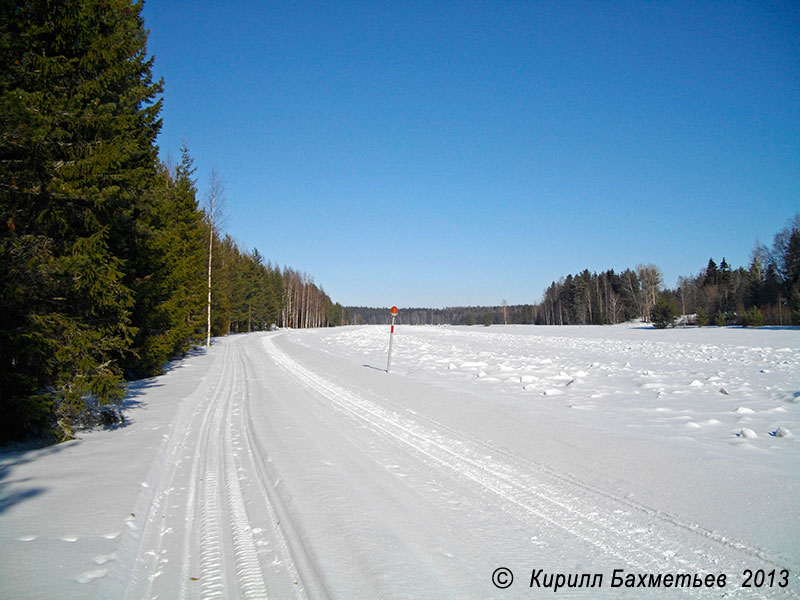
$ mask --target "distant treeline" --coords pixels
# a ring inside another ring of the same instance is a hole
[[[458,325],[525,324],[552,325],[615,324],[634,319],[653,320],[659,327],[678,323],[702,325],[800,325],[800,215],[796,215],[774,238],[771,249],[759,244],[753,249],[749,266],[733,269],[724,258],[718,264],[712,257],[698,275],[681,277],[675,289],[665,288],[661,271],[654,265],[642,265],[617,273],[613,269],[599,273],[586,271],[555,280],[545,291],[540,303],[528,305],[477,307],[456,307],[440,309],[413,308],[399,310],[398,322],[408,324],[451,324]],[[389,308],[347,307],[351,324],[383,324],[389,321]],[[678,315],[686,316],[678,322]]]
[[[501,324],[505,322],[512,324],[534,324],[535,305],[510,305],[505,307],[501,306],[487,307],[476,306],[460,307],[449,307],[441,309],[419,308],[404,308],[398,309],[397,323],[411,325],[435,325],[452,324],[456,325],[493,324]],[[348,317],[348,324],[386,324],[391,321],[390,308],[353,307],[349,305],[346,309]],[[507,320],[504,321],[504,307]]]
[[[167,361],[204,342],[206,336],[264,329],[274,325],[297,327],[337,325],[347,315],[307,275],[266,263],[256,250],[244,252],[214,224],[213,210],[200,210],[192,160],[184,144],[179,165],[166,166],[158,158],[162,82],[153,80],[140,2],[125,0],[86,0],[82,2],[3,2],[0,8],[0,219],[0,442],[39,434],[68,439],[76,426],[96,419],[118,419],[118,411],[106,410],[124,397],[124,379],[158,374]],[[220,199],[219,179],[212,179],[211,198]]]

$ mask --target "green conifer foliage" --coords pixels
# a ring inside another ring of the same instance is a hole
[[[659,329],[663,329],[669,327],[674,327],[676,316],[677,318],[677,309],[671,301],[662,296],[651,310],[650,319],[654,326]]]
[[[760,327],[763,325],[764,319],[763,313],[755,306],[742,316],[741,320],[744,327]]]
[[[161,184],[152,192],[153,201],[148,214],[140,216],[140,230],[148,232],[138,252],[143,275],[138,279],[135,287],[137,300],[134,315],[138,330],[134,343],[134,351],[126,365],[127,373],[136,376],[148,376],[160,373],[164,364],[171,358],[181,355],[194,344],[202,341],[205,311],[204,267],[206,252],[206,229],[197,204],[193,161],[184,143],[181,162],[173,175],[164,170]]]
[[[14,437],[58,419],[60,435],[67,438],[90,402],[107,403],[121,399],[123,387],[119,361],[126,355],[136,330],[131,320],[134,298],[135,269],[140,241],[140,223],[155,171],[160,102],[153,102],[161,87],[151,79],[151,60],[146,60],[146,35],[140,13],[141,5],[121,0],[3,3],[0,15],[0,105],[3,133],[0,143],[0,200],[4,225],[0,239],[3,303],[0,378],[1,411],[11,410],[0,436]]]
[[[127,0],[35,0],[18,3],[0,2],[0,345],[0,442],[48,432],[64,440],[103,404],[119,402],[124,392],[124,377],[158,374],[163,364],[205,338],[209,238],[213,238],[212,325],[213,335],[264,329],[273,324],[320,327],[345,320],[346,313],[306,276],[265,265],[259,252],[242,253],[230,237],[210,228],[213,222],[198,207],[193,162],[184,143],[181,161],[174,173],[158,161],[155,142],[159,129],[161,83],[153,80],[140,3]]]
[[[800,229],[795,224],[792,228],[786,248],[783,259],[787,292],[791,311],[792,324],[796,325],[800,325]]]

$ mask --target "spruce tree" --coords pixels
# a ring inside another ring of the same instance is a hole
[[[713,285],[719,283],[719,272],[716,264],[713,258],[710,258],[706,269],[704,281],[704,285]]]
[[[676,316],[677,318],[677,309],[673,303],[662,295],[651,310],[650,318],[655,328],[662,329],[669,327],[674,327]]]
[[[267,290],[266,294],[267,320],[268,325],[274,324],[278,325],[281,321],[281,317],[282,301],[285,295],[285,287],[282,275],[280,269],[276,267],[272,267],[268,265]],[[340,319],[343,311],[341,309],[338,313]]]
[[[791,312],[792,325],[800,325],[800,229],[796,228],[792,228],[791,234],[786,249],[783,262],[784,262],[785,279]]]
[[[189,344],[201,342],[204,334],[204,318],[206,284],[205,259],[206,250],[205,245],[206,231],[202,213],[198,207],[196,182],[192,177],[195,170],[185,142],[182,148],[182,159],[176,171],[175,217],[174,221],[175,229],[171,245],[174,277],[178,290],[173,296],[171,308],[182,326],[180,338],[181,347],[175,347],[173,351],[183,351]]]
[[[160,373],[166,361],[185,352],[191,345],[202,341],[205,311],[205,241],[206,231],[196,198],[193,161],[184,142],[181,161],[173,175],[164,170],[163,178],[164,184],[154,191],[152,204],[146,220],[147,230],[146,243],[141,245],[139,261],[144,275],[136,285],[137,299],[134,316],[138,329],[134,342],[134,351],[126,366],[128,374],[146,376]]]
[[[697,308],[696,315],[695,324],[699,327],[703,327],[708,325],[708,316],[704,308],[702,306]]]
[[[142,223],[155,173],[160,84],[151,78],[152,59],[146,57],[146,34],[140,14],[141,5],[122,0],[95,0],[54,2],[2,3],[0,10],[0,112],[4,123],[0,142],[0,202],[3,226],[0,241],[2,312],[0,319],[0,410],[6,418],[1,436],[11,438],[39,430],[58,419],[57,435],[67,438],[90,404],[118,401],[123,392],[120,362],[127,354],[136,331],[132,319]]]

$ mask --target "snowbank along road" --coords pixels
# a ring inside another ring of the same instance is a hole
[[[639,341],[644,332],[615,329],[515,329],[406,328],[395,342],[396,364],[391,375],[384,372],[386,330],[371,327],[237,336],[219,340],[205,358],[203,375],[172,414],[135,499],[119,497],[122,531],[116,551],[98,567],[77,574],[62,590],[64,597],[193,598],[529,598],[552,592],[579,598],[616,597],[799,597],[798,458],[797,430],[800,365],[797,349],[768,346],[794,332],[760,331],[759,341],[727,346],[716,339],[661,336]],[[7,511],[24,517],[24,502]],[[35,597],[36,581],[20,597]],[[3,544],[31,545],[18,537]],[[711,353],[712,361],[701,365],[698,357]],[[780,423],[787,436],[775,436]],[[130,412],[136,428],[138,408]]]

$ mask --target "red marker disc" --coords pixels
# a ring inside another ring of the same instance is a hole
[[[391,314],[396,315],[398,312],[398,310],[396,306],[393,306],[391,309]]]

